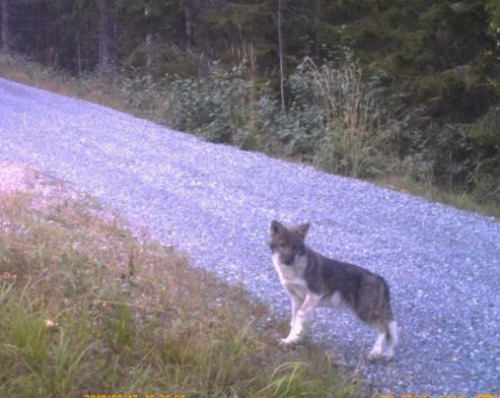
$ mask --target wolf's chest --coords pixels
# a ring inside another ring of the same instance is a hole
[[[308,291],[307,285],[306,281],[304,277],[305,266],[306,264],[299,261],[295,264],[290,266],[285,265],[279,260],[279,256],[273,256],[272,261],[275,269],[279,277],[281,283],[284,288],[291,294],[295,296],[301,297],[305,297]]]

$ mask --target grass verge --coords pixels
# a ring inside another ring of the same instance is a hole
[[[39,88],[59,94],[96,103],[121,111],[131,113],[137,113],[137,110],[123,99],[118,76],[108,73],[92,73],[84,75],[80,78],[76,78],[63,71],[47,67],[21,56],[13,54],[6,54],[0,51],[0,77]]]
[[[137,240],[115,217],[106,213],[92,200],[80,195],[67,195],[43,202],[40,198],[51,190],[46,183],[43,195],[38,192],[0,193],[0,392],[0,397],[82,397],[86,395],[113,394],[145,396],[149,394],[183,394],[187,397],[358,397],[367,396],[356,377],[335,366],[323,351],[307,344],[295,350],[282,349],[275,344],[279,334],[286,332],[284,323],[272,319],[266,307],[250,302],[243,289],[227,286],[205,271],[189,267],[186,258],[171,249],[146,239]]]

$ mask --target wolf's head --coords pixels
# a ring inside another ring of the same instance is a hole
[[[271,238],[270,245],[273,254],[278,254],[280,262],[288,266],[293,265],[297,256],[303,255],[305,251],[305,246],[304,241],[311,224],[307,223],[291,228],[287,228],[277,221],[272,221],[270,231]]]

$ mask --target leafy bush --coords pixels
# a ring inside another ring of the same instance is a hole
[[[126,76],[116,85],[121,88],[120,94],[121,96],[131,108],[142,115],[154,120],[159,120],[161,115],[165,110],[166,105],[165,100],[166,95],[163,84],[155,82],[150,83],[147,76],[136,74],[138,75],[127,76],[124,72],[121,76]]]
[[[303,59],[289,79],[287,85],[291,99],[288,111],[281,110],[266,83],[257,90],[254,80],[243,78],[241,68],[197,79],[191,78],[173,80],[170,85],[164,122],[184,131],[190,131],[212,142],[235,144],[244,148],[265,150],[309,161],[326,170],[353,176],[371,176],[382,172],[385,153],[380,151],[394,134],[376,82],[362,82],[361,70],[349,54],[340,61],[326,63],[319,67],[309,58]]]
[[[199,79],[193,78],[176,79],[170,84],[168,98],[168,108],[164,117],[164,122],[180,130],[192,132],[211,142],[222,143],[234,143],[236,134],[245,122],[242,118],[242,113],[248,106],[248,93],[250,89],[249,82],[238,76],[238,69],[233,71],[213,74]]]
[[[416,180],[422,182],[436,184],[442,187],[460,187],[468,192],[480,187],[482,192],[487,185],[487,189],[493,189],[498,177],[495,172],[500,166],[498,154],[500,150],[500,143],[498,135],[494,130],[498,131],[498,115],[495,123],[493,112],[483,119],[482,123],[471,125],[446,124],[441,126],[437,125],[430,126],[424,134],[417,131],[413,133],[412,142],[413,152],[409,157],[414,166],[413,175]],[[486,180],[491,181],[493,184],[487,184]]]

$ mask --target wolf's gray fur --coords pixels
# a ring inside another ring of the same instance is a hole
[[[277,221],[272,221],[270,247],[272,251],[272,259],[281,283],[291,297],[291,329],[289,334],[286,338],[281,340],[281,344],[292,344],[299,341],[304,328],[304,324],[310,317],[314,309],[318,306],[334,307],[343,304],[349,306],[361,320],[377,329],[378,335],[375,343],[368,356],[369,360],[381,357],[385,342],[387,344],[385,357],[390,360],[394,355],[394,350],[398,340],[397,325],[394,319],[390,303],[390,294],[388,285],[384,278],[358,266],[327,258],[307,247],[304,242],[310,225],[306,223],[292,228],[287,228]]]

